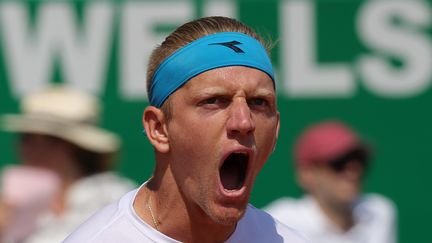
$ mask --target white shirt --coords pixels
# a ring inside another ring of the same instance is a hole
[[[96,174],[82,179],[72,185],[67,194],[66,203],[67,207],[65,212],[60,216],[52,214],[45,215],[39,220],[37,230],[30,235],[24,242],[27,243],[58,243],[65,239],[70,233],[96,211],[104,207],[117,200],[137,185],[133,182],[112,172],[106,172],[104,173]]]
[[[328,220],[319,207],[314,199],[310,196],[306,196],[300,199],[284,198],[279,199],[268,206],[265,210],[278,220],[285,224],[300,230],[313,242],[324,243],[396,243],[395,209],[392,203],[387,199],[381,196],[374,194],[370,194],[362,197],[354,206],[354,216],[355,224],[348,232],[343,232],[336,227],[333,223]]]
[[[63,243],[139,243],[146,242],[169,243],[177,243],[180,242],[161,233],[142,220],[136,213],[132,206],[139,188],[123,196],[119,201],[103,209],[94,215],[66,239]],[[256,243],[276,243],[280,242],[299,243],[308,243],[303,236],[296,231],[276,221],[268,214],[250,205],[248,205],[245,215],[238,223],[235,231],[226,242],[231,243],[239,242]]]

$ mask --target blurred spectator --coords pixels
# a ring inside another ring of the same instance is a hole
[[[361,193],[361,186],[369,164],[371,152],[368,147],[351,128],[338,121],[326,121],[309,127],[300,137],[295,146],[294,153],[298,183],[306,193],[302,199],[282,198],[270,204],[266,209],[271,215],[288,225],[303,231],[313,242],[326,243],[396,243],[395,209],[392,202],[381,195]]]
[[[114,134],[96,126],[100,111],[99,101],[94,96],[69,87],[58,85],[25,97],[21,103],[22,115],[4,115],[1,119],[1,126],[3,130],[19,133],[18,154],[21,160],[20,165],[7,168],[3,171],[0,204],[0,242],[9,243],[21,242],[32,243],[41,243],[60,242],[77,226],[98,209],[114,201],[136,186],[133,182],[110,171],[120,146],[120,139]]]

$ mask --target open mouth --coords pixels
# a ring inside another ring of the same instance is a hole
[[[243,187],[245,181],[248,163],[249,155],[245,153],[231,153],[225,160],[219,170],[221,183],[225,190],[231,190],[229,191],[238,190]]]

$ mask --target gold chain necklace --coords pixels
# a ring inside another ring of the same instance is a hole
[[[158,230],[159,232],[158,224],[159,226],[157,219],[156,221],[156,217],[155,217],[152,209],[150,203],[151,195],[150,193],[147,201],[147,206],[150,212],[152,219],[154,225],[157,231]]]

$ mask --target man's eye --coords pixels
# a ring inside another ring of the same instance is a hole
[[[228,104],[228,99],[221,97],[211,97],[206,99],[199,103],[202,105],[214,105],[223,106],[227,104]]]
[[[262,106],[267,105],[267,101],[265,99],[259,98],[255,98],[251,99],[248,101],[249,105],[256,106]]]
[[[213,97],[211,98],[209,98],[203,101],[205,102],[202,103],[207,104],[215,104],[219,102],[220,100],[219,98]]]

